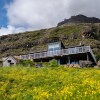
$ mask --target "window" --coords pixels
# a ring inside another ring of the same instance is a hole
[[[53,44],[49,44],[48,47],[48,51],[55,51],[60,49],[61,48],[59,43],[55,43]]]
[[[61,48],[58,47],[56,48],[53,49],[55,50],[59,50]]]
[[[10,65],[14,65],[14,63],[10,63]]]
[[[11,60],[8,60],[8,63],[11,63]]]
[[[53,48],[49,48],[49,51],[53,51]]]
[[[73,59],[71,59],[71,64],[79,64],[79,60]]]

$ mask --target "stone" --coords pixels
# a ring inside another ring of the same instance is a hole
[[[98,66],[94,66],[94,68],[100,68]]]
[[[76,64],[72,67],[76,68],[80,68],[80,65],[78,64]]]
[[[90,61],[81,61],[83,60],[79,61],[81,67],[92,67],[92,62]]]
[[[97,66],[100,67],[100,59],[97,63]]]

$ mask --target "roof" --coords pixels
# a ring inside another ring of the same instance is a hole
[[[69,46],[65,47],[66,49],[69,48],[81,47],[85,45],[77,45],[75,46]]]
[[[3,62],[9,59],[10,57],[14,59],[13,60],[17,61],[16,62],[16,64],[19,60],[16,58],[12,56],[7,57],[2,59]]]
[[[56,42],[47,43],[49,44],[47,45],[52,44],[58,43],[62,44],[64,44],[60,41]]]

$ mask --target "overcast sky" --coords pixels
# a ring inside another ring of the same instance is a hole
[[[100,18],[100,12],[99,14],[100,4],[100,0],[0,0],[0,35],[12,34],[22,32],[31,30],[35,30],[39,29],[52,27],[57,25],[57,23],[65,19],[66,18],[68,18],[73,15],[82,14],[92,17],[96,17]]]

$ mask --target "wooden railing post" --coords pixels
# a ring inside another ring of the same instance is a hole
[[[70,59],[70,56],[68,56],[68,61],[69,65],[71,63]]]
[[[89,57],[87,52],[87,61],[89,61]]]

